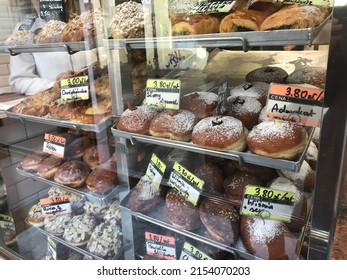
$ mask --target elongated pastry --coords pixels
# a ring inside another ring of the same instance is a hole
[[[220,33],[232,32],[251,31],[260,31],[260,26],[265,19],[272,13],[267,11],[251,10],[237,10],[227,15],[221,22],[219,29]]]
[[[294,4],[290,5],[284,5],[280,10],[266,18],[259,29],[264,30],[291,29],[295,29],[312,28],[317,26],[323,22],[328,15],[330,11],[328,7],[305,5],[301,5]]]
[[[220,18],[210,15],[205,15],[199,14],[197,15],[187,16],[183,16],[178,19],[177,18],[173,20],[172,33],[173,36],[188,35],[206,34],[215,33],[219,33]]]

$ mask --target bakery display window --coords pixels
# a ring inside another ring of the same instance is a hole
[[[10,200],[9,207],[14,218],[17,239],[12,248],[26,259],[70,259],[121,260],[256,259],[329,259],[329,243],[333,239],[336,202],[340,188],[338,171],[330,178],[329,169],[342,170],[344,159],[343,131],[331,131],[332,123],[344,123],[343,96],[339,95],[343,83],[336,75],[347,60],[339,45],[344,37],[339,35],[336,46],[333,24],[342,18],[345,4],[314,0],[310,5],[251,0],[219,1],[178,1],[174,0],[124,1],[73,1],[63,8],[66,18],[56,18],[53,10],[46,9],[40,1],[38,18],[32,16],[33,9],[18,10],[17,18],[22,18],[20,30],[8,33],[0,49],[18,63],[22,57],[37,59],[51,55],[67,57],[70,69],[60,70],[48,87],[33,90],[4,111],[6,117],[23,125],[24,137],[3,144],[12,161],[4,166],[19,176],[17,183],[3,178],[10,195],[28,185],[31,190]],[[42,245],[36,249],[22,246],[31,238]],[[19,84],[10,78],[13,87],[21,91]],[[35,134],[30,133],[32,126],[42,128]],[[11,66],[12,78],[20,67]],[[327,144],[327,135],[334,135],[334,140]],[[333,187],[327,190],[327,179]]]

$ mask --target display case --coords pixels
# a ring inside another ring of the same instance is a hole
[[[346,2],[315,1],[309,6],[261,1],[113,1],[73,1],[73,7],[62,7],[70,12],[57,41],[39,41],[39,35],[27,45],[3,43],[0,50],[14,59],[27,55],[64,54],[77,63],[59,75],[52,86],[38,91],[4,110],[6,119],[16,123],[24,134],[18,137],[9,130],[9,139],[2,140],[3,149],[8,153],[2,169],[17,173],[18,183],[4,175],[8,196],[17,195],[9,201],[7,216],[13,222],[17,235],[15,242],[1,247],[26,259],[165,259],[210,259],[329,259],[335,230],[339,198],[345,171],[346,118],[343,70],[347,62],[345,48]],[[275,14],[292,9],[302,25],[277,24]],[[266,19],[275,18],[275,27],[266,27]],[[84,32],[72,24],[79,20]],[[79,170],[78,176],[73,179],[72,168]],[[46,22],[37,33],[43,31],[50,21],[46,17]],[[32,188],[24,195],[19,191],[24,188]],[[234,15],[241,18],[241,24],[234,21]],[[34,134],[31,127],[38,127]],[[41,0],[41,11],[45,9]]]

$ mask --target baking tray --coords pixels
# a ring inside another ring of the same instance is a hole
[[[98,133],[105,130],[106,129],[113,123],[113,119],[111,115],[105,120],[101,122],[98,124],[83,124],[76,122],[66,121],[54,119],[47,117],[41,117],[29,115],[15,113],[11,112],[11,107],[10,109],[5,111],[6,115],[11,118],[19,119],[22,121],[28,121],[55,126],[58,127],[64,127],[76,129],[78,131],[89,131]]]
[[[204,148],[197,145],[191,142],[186,142],[151,136],[133,133],[122,131],[117,129],[113,126],[111,129],[113,135],[118,137],[122,137],[130,140],[133,145],[137,142],[141,142],[164,146],[171,148],[176,148],[206,155],[209,155],[217,157],[224,158],[236,161],[241,165],[244,163],[249,163],[253,164],[282,170],[286,170],[294,172],[298,172],[300,169],[314,132],[314,128],[307,128],[309,137],[306,145],[303,151],[296,161],[277,159],[257,155],[253,154],[249,151],[240,152],[232,151],[217,151]]]
[[[16,169],[19,174],[26,177],[34,179],[34,180],[44,182],[44,183],[64,189],[67,191],[81,195],[87,198],[87,200],[92,201],[96,201],[104,203],[107,203],[112,201],[112,199],[118,195],[118,186],[116,186],[110,191],[108,193],[102,194],[90,192],[86,186],[77,189],[71,188],[61,184],[55,182],[51,180],[45,179],[40,177],[33,172],[23,170],[19,165]]]
[[[163,47],[170,48],[189,48],[212,47],[242,47],[243,51],[248,51],[251,47],[260,46],[272,46],[295,45],[328,44],[330,40],[329,34],[323,34],[319,40],[315,41],[319,34],[326,25],[331,22],[331,15],[329,15],[319,26],[314,28],[296,29],[261,31],[235,32],[229,33],[221,33],[197,35],[179,36],[150,38],[130,39],[125,39],[121,40],[115,39],[105,39],[104,46],[109,49],[139,49]]]

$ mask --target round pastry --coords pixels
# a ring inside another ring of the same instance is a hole
[[[109,206],[109,204],[105,202],[99,201],[86,201],[83,207],[85,211],[85,214],[92,216],[98,219],[102,219],[104,216]]]
[[[237,97],[228,97],[227,101],[228,103],[229,109],[230,107],[228,114],[240,120],[244,126],[248,129],[252,129],[256,124],[258,124],[259,115],[262,108],[262,104],[254,98],[250,97],[243,97],[239,96]]]
[[[153,209],[162,201],[162,193],[159,189],[154,186],[152,182],[147,176],[143,176],[132,190],[127,204],[129,208],[134,212],[146,213]]]
[[[56,182],[72,188],[78,188],[84,185],[85,185],[86,180],[90,172],[90,169],[87,164],[81,161],[75,160],[70,160],[72,161],[67,161],[60,166],[56,172],[54,177],[54,181]]]
[[[166,165],[165,174],[164,172],[164,177],[169,178],[170,175],[172,171],[173,167],[176,162],[183,166],[185,168],[189,170],[192,170],[194,165],[195,165],[196,154],[190,152],[185,150],[173,149],[163,158],[163,161]]]
[[[230,204],[224,201],[217,201],[210,199],[204,199],[200,204],[199,210],[201,222],[203,223],[206,228],[212,239],[223,244],[228,245],[234,244],[239,237],[239,232],[240,216],[236,208]]]
[[[210,162],[212,163],[206,163],[196,168],[193,173],[199,178],[204,181],[204,184],[203,191],[206,192],[214,194],[222,194],[223,192],[223,173],[221,168],[215,163]]]
[[[287,224],[292,228],[301,228],[305,224],[307,213],[307,200],[302,191],[297,188],[295,184],[288,179],[284,177],[279,177],[269,183],[269,188],[272,189],[289,192],[294,194],[295,198],[292,203],[294,203],[292,213],[280,213],[287,216],[291,222]]]
[[[27,30],[21,30],[12,34],[5,40],[4,45],[7,46],[13,47],[14,46],[21,46],[30,45],[34,43],[34,33],[31,32]]]
[[[216,111],[216,109],[218,105],[219,98],[217,94],[212,92],[192,92],[181,97],[180,100],[180,109],[187,110],[193,112],[197,117],[199,119],[214,115]]]
[[[121,215],[120,206],[119,208],[120,203],[119,200],[116,200],[112,202],[104,213],[103,218],[103,220],[108,222],[113,223],[119,224],[121,219]]]
[[[269,167],[257,165],[256,164],[246,163],[239,164],[238,162],[234,161],[233,160],[234,166],[235,168],[241,171],[243,171],[249,174],[255,175],[265,181],[269,181],[269,180],[274,178],[277,177],[277,173],[275,169]]]
[[[65,159],[64,158],[52,155],[41,161],[36,170],[38,176],[42,178],[49,179],[54,178],[55,173],[58,169],[65,161]]]
[[[150,123],[149,130],[149,134],[153,136],[161,137],[170,139],[175,140],[186,141],[190,141],[193,128],[197,121],[195,114],[187,110],[169,110],[167,109],[159,113],[154,116]]]
[[[286,83],[289,84],[308,84],[323,89],[325,88],[326,76],[326,69],[321,67],[306,66],[306,67],[295,69],[286,79]]]
[[[198,229],[201,225],[198,208],[182,196],[179,192],[174,189],[170,189],[167,194],[166,197],[164,211],[165,216],[169,223],[181,229],[188,230],[193,230]]]
[[[122,239],[123,239],[121,228],[118,224],[108,222],[104,222],[95,227],[86,246],[90,253],[101,258],[110,258],[116,255],[122,247],[123,243]]]
[[[115,188],[118,182],[118,176],[116,172],[107,169],[99,168],[99,167],[92,170],[92,171],[88,176],[86,180],[86,185],[88,189],[92,192],[99,193],[106,193],[110,191],[111,189]]]
[[[115,39],[140,38],[144,38],[144,12],[142,4],[132,1],[128,1],[123,3],[116,6],[112,22],[110,27],[111,31],[111,36]]]
[[[36,171],[39,165],[42,161],[50,156],[50,154],[43,152],[34,152],[24,156],[21,162],[21,165],[24,170],[31,171]]]
[[[83,156],[86,150],[91,147],[94,146],[93,142],[90,137],[86,136],[83,136],[79,137],[66,146],[66,153],[65,153],[69,159],[81,159]]]
[[[65,241],[74,246],[82,246],[87,244],[90,238],[91,234],[97,223],[95,218],[92,216],[85,214],[81,214],[83,215],[77,215],[72,217],[72,218],[66,226],[65,231],[64,229],[63,237]]]
[[[243,83],[231,88],[230,93],[230,98],[245,97],[249,97],[254,98],[261,103],[262,106],[265,106],[267,101],[267,97],[269,88],[269,84],[265,82],[256,81],[254,82],[247,82]]]
[[[246,147],[246,138],[248,131],[243,125],[241,121],[233,117],[229,116],[219,116],[217,117],[208,117],[201,120],[196,124],[193,130],[192,135],[192,142],[197,145],[210,149],[215,150],[224,150],[243,151]]]
[[[36,44],[54,43],[58,42],[62,42],[62,32],[66,25],[66,23],[62,21],[58,20],[49,20],[39,32],[35,37]]]
[[[284,177],[292,181],[299,190],[303,192],[310,192],[314,189],[315,179],[315,173],[307,161],[304,160],[299,171],[300,172],[294,172],[286,170],[277,170],[279,175]]]
[[[71,214],[64,214],[62,215],[56,215],[50,216],[45,218],[44,223],[44,229],[49,233],[56,236],[62,236],[67,225],[71,219],[72,218]]]
[[[307,143],[308,136],[304,127],[295,123],[286,121],[270,120],[269,121],[265,121],[253,127],[247,137],[247,144],[250,151],[255,154],[272,158],[285,159],[291,160],[296,158],[304,149]]]
[[[119,118],[116,118],[115,124],[117,129],[133,133],[144,134],[149,134],[149,129],[150,123],[152,119],[158,112],[152,107],[144,106],[145,105],[139,106],[132,106],[128,103],[128,108],[123,112]]]
[[[237,172],[229,176],[224,180],[223,185],[224,192],[225,196],[228,200],[232,202],[233,205],[239,208],[241,207],[243,201],[243,197],[245,189],[247,185],[263,186],[264,185],[262,181],[259,177],[255,176],[242,171],[237,171]]]
[[[89,148],[86,150],[83,156],[83,161],[92,169],[107,161],[111,158],[113,153],[110,148],[109,145],[105,144],[100,144]]]
[[[246,82],[264,82],[269,84],[272,83],[285,83],[286,77],[287,79],[288,74],[285,70],[279,67],[271,66],[265,66],[267,67],[263,67],[257,68],[251,71],[247,74],[245,78]]]
[[[283,260],[285,259],[294,260],[298,258],[296,251],[297,241],[295,237],[284,223],[280,221],[265,219],[258,217],[244,215],[241,217],[240,232],[243,243],[247,250],[253,255],[262,259],[269,260]]]
[[[305,159],[309,165],[310,165],[313,170],[316,170],[317,163],[318,157],[318,149],[316,145],[315,145],[313,141],[311,141],[305,155]]]
[[[41,203],[39,201],[38,203],[30,207],[27,218],[28,223],[29,223],[34,226],[39,227],[43,226],[45,217],[43,216],[42,211]]]

